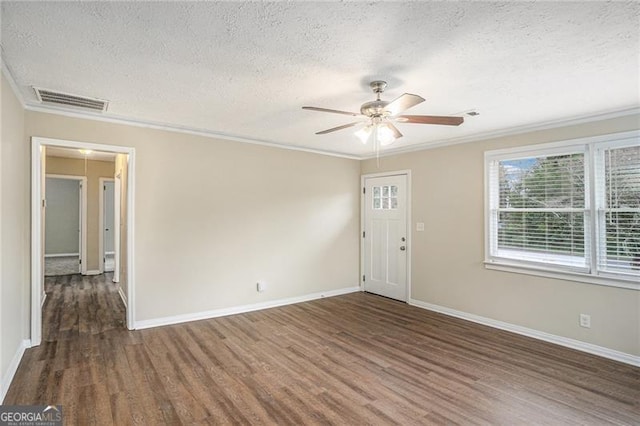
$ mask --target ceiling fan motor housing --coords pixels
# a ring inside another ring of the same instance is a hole
[[[360,110],[362,114],[368,117],[379,117],[384,116],[389,114],[388,111],[383,110],[390,102],[379,100],[374,101],[367,102],[362,105]]]
[[[380,100],[380,96],[384,91],[387,85],[388,84],[384,81],[381,80],[371,81],[370,86],[373,91],[377,96],[377,98],[375,101],[367,102],[362,105],[360,110],[362,114],[366,116],[371,118],[376,117],[383,117],[389,115],[384,109],[389,103],[385,101]]]

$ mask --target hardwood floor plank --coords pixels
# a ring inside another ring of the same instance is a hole
[[[362,292],[244,314],[139,331],[125,330],[125,310],[110,276],[73,276],[46,277],[45,286],[48,296],[44,308],[43,344],[26,351],[4,404],[62,404],[66,424],[146,425],[151,424],[319,424],[438,424],[491,425],[535,424],[640,425],[640,369],[580,352],[424,310]]]

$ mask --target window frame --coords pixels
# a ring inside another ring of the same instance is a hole
[[[598,266],[600,243],[600,226],[598,216],[599,200],[597,199],[596,156],[608,149],[636,146],[640,143],[640,130],[598,136],[485,151],[484,156],[484,248],[485,254],[484,263],[486,268],[496,270],[611,286],[640,290],[640,276],[628,274],[599,271]],[[585,246],[586,268],[566,266],[549,263],[515,259],[497,256],[493,249],[492,244],[497,241],[497,235],[491,235],[494,230],[493,219],[494,195],[499,194],[499,185],[491,175],[492,165],[495,161],[513,160],[525,158],[571,154],[584,153],[585,181],[585,200],[584,204],[585,218],[588,217],[589,235],[585,235]],[[587,237],[590,245],[587,250]]]

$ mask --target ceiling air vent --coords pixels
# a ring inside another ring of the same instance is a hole
[[[84,97],[37,87],[33,87],[39,102],[68,107],[80,108],[85,109],[102,112],[106,112],[108,105],[108,101],[94,98]]]

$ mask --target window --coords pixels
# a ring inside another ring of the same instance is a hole
[[[640,277],[640,137],[638,132],[618,135],[490,152],[486,152],[487,242],[487,263],[638,281]]]
[[[373,186],[373,209],[380,210],[397,209],[398,205],[398,187],[394,185],[388,186]]]

